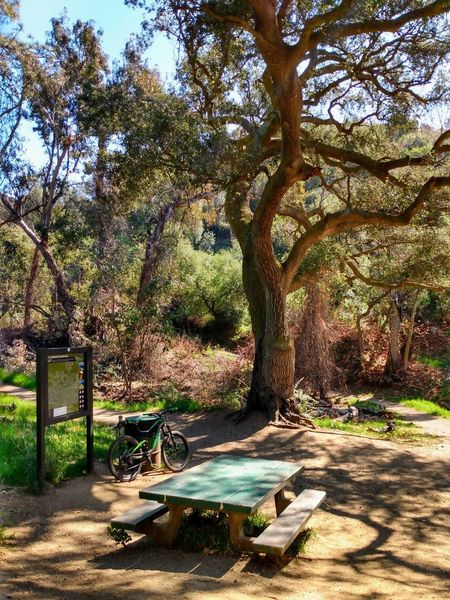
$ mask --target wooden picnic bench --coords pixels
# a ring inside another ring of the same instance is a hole
[[[325,492],[316,490],[303,490],[292,503],[285,494],[286,487],[302,472],[303,466],[280,461],[250,458],[232,455],[218,457],[140,491],[140,497],[150,501],[111,520],[111,526],[147,534],[160,544],[171,545],[175,539],[185,510],[189,508],[201,508],[227,512],[231,542],[237,549],[282,555],[305,526],[312,514],[325,498]],[[261,505],[273,496],[277,517],[261,535],[256,538],[246,536],[243,530],[243,523],[246,517],[254,513]],[[159,516],[168,512],[170,517],[164,522],[158,521]]]

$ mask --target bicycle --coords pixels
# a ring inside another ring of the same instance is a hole
[[[161,449],[162,459],[167,468],[175,473],[183,470],[188,462],[191,454],[189,444],[184,435],[177,431],[172,431],[165,415],[175,412],[175,409],[168,409],[159,413],[144,414],[136,417],[123,418],[119,415],[119,421],[115,426],[117,438],[110,446],[108,454],[108,465],[111,473],[118,481],[131,481],[135,479],[141,470],[144,464],[149,463],[152,467],[156,466],[151,457]]]

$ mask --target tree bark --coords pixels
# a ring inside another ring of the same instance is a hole
[[[400,354],[399,345],[401,321],[401,309],[397,292],[396,293],[391,294],[391,310],[389,326],[389,342],[388,355],[385,367],[385,373],[388,375],[392,375],[398,372],[400,368]]]
[[[35,288],[37,276],[39,268],[40,258],[41,254],[37,246],[34,251],[26,286],[24,304],[24,315],[23,326],[25,330],[31,323],[31,314],[32,306],[35,302]]]
[[[406,373],[408,369],[413,334],[416,314],[419,302],[420,293],[420,289],[416,289],[414,296],[414,300],[410,320],[408,330],[407,338],[403,355],[402,372]]]
[[[252,328],[255,344],[255,353],[251,384],[246,406],[247,410],[262,410],[268,413],[271,420],[277,421],[280,414],[284,414],[287,408],[286,401],[293,396],[294,380],[295,352],[293,339],[288,335],[285,319],[285,310],[286,294],[281,285],[275,288],[275,293],[263,284],[255,259],[251,242],[244,251],[243,270],[244,289],[248,301],[252,324]]]
[[[157,222],[155,227],[149,228],[146,243],[146,247],[144,260],[141,272],[139,287],[137,295],[136,304],[138,307],[142,307],[148,299],[155,272],[157,262],[162,238],[166,224],[174,212],[178,204],[175,202],[162,207],[159,213]]]
[[[59,302],[67,316],[70,325],[74,319],[75,301],[67,287],[63,274],[58,265],[52,253],[46,240],[39,239],[34,230],[21,218],[15,221],[33,242],[43,258],[54,279]]]

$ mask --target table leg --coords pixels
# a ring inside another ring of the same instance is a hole
[[[183,518],[183,514],[186,507],[178,505],[169,505],[168,521],[161,523],[153,522],[146,525],[140,532],[145,534],[154,539],[157,544],[167,546],[172,545],[175,540]]]
[[[284,509],[291,503],[291,500],[287,497],[285,493],[285,489],[284,488],[275,494],[275,501],[276,513],[277,517],[281,514]]]
[[[239,513],[235,513],[229,512],[228,515],[229,527],[229,531],[232,544],[237,549],[250,551],[252,550],[254,538],[246,536],[243,530],[243,522],[245,518],[245,515]]]

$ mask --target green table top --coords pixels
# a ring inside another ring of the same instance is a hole
[[[269,498],[284,487],[290,481],[296,477],[303,467],[296,464],[273,460],[257,459],[231,455],[222,455],[163,481],[140,491],[139,496],[144,499],[155,500],[165,504],[179,504],[196,508],[202,508],[251,514]]]

